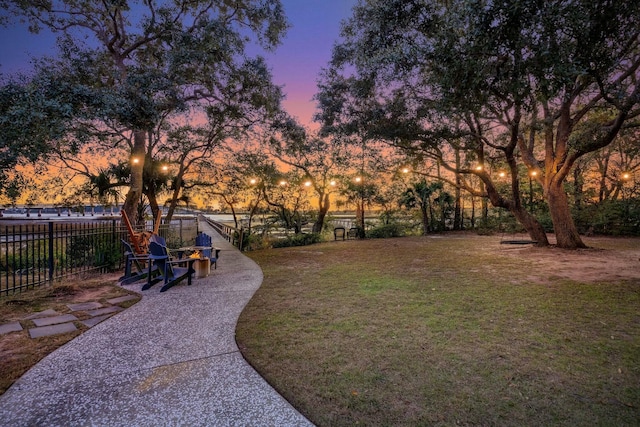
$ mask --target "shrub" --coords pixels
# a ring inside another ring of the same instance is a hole
[[[382,238],[401,237],[405,235],[405,228],[402,224],[394,223],[392,224],[388,224],[376,227],[366,232],[366,236],[369,238]]]
[[[271,247],[271,241],[263,235],[257,234],[251,233],[253,234],[246,235],[243,241],[243,250],[251,251],[256,250],[267,249]]]
[[[298,234],[295,234],[291,236],[288,236],[284,239],[280,239],[272,241],[272,248],[279,248],[297,246],[304,246],[320,242],[321,240],[321,235],[318,233],[302,233]]]

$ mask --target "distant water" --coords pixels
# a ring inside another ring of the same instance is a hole
[[[76,219],[81,218],[92,219],[90,218],[117,217],[121,216],[119,207],[109,208],[104,208],[100,206],[95,207],[85,207],[84,214],[76,209],[70,210],[67,208],[54,208],[50,207],[44,208],[2,208],[2,219],[24,219],[28,218],[33,219]]]

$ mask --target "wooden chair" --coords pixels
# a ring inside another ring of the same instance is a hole
[[[149,262],[149,258],[148,254],[136,254],[130,243],[124,240],[121,240],[125,248],[125,270],[124,275],[118,279],[119,285],[125,285],[133,283],[148,277],[149,271],[147,268]],[[152,270],[152,275],[156,270]]]
[[[210,259],[211,265],[217,270],[217,261],[219,258],[220,248],[211,248],[213,249],[205,249],[201,252],[201,256],[205,257]],[[204,233],[200,232],[196,237],[195,242],[195,246],[211,247],[212,243],[212,237]],[[215,251],[215,255],[212,255],[212,250]]]
[[[146,290],[159,281],[163,281],[163,286],[159,292],[164,292],[181,281],[186,278],[189,286],[192,282],[192,277],[195,272],[193,266],[195,259],[186,258],[179,260],[174,260],[170,258],[169,252],[166,247],[151,240],[149,244],[149,256],[150,262],[148,268],[147,284],[142,287],[142,290]],[[159,279],[152,279],[151,274],[152,265],[158,268]],[[186,265],[186,267],[178,267],[178,265]]]
[[[121,214],[129,235],[130,242],[135,254],[148,254],[148,247],[151,237],[158,234],[162,213],[160,210],[154,222],[154,228],[152,232],[146,231],[136,232],[133,227],[125,211],[121,210]]]

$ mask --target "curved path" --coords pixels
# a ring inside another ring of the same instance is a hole
[[[262,271],[255,263],[240,253],[205,224],[201,223],[200,229],[211,235],[215,245],[223,249],[217,267],[208,278],[194,280],[190,287],[182,283],[161,294],[157,285],[145,292],[140,302],[92,328],[42,360],[13,385],[0,399],[0,425],[15,426],[279,426],[306,426],[311,424],[258,375],[244,360],[235,342],[235,327],[240,313],[262,282]],[[126,286],[139,292],[141,284]]]

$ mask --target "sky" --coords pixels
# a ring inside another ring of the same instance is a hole
[[[312,117],[315,111],[315,103],[312,99],[316,91],[317,79],[322,68],[326,66],[330,58],[333,45],[339,36],[341,21],[349,17],[352,8],[358,0],[281,0],[291,26],[283,42],[274,53],[264,54],[272,70],[274,83],[283,86],[286,97],[283,103],[284,108],[304,125],[316,127],[312,122]],[[38,35],[29,33],[26,25],[15,24],[9,27],[0,27],[0,73],[7,75],[22,71],[27,72],[31,69],[29,59],[55,54],[55,38],[46,31]]]

